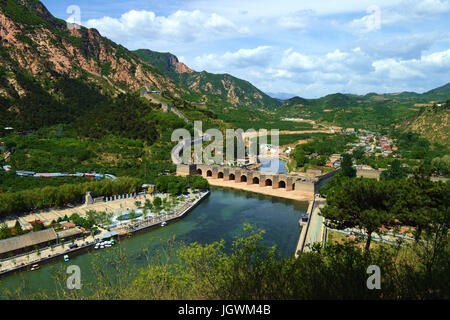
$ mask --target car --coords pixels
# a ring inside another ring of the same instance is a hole
[[[73,249],[78,247],[78,244],[71,244],[70,246],[69,244],[69,249]]]

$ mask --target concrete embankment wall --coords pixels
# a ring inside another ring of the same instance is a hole
[[[381,172],[379,171],[371,170],[357,169],[356,175],[358,176],[356,177],[373,178],[379,180]]]

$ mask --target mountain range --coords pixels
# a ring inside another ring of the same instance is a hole
[[[213,95],[221,97],[223,100],[236,106],[247,107],[265,108],[270,109],[281,105],[280,101],[271,97],[254,86],[250,82],[240,79],[228,74],[215,74],[204,71],[198,72],[191,69],[183,63],[179,61],[177,57],[170,53],[161,53],[147,49],[135,50],[134,53],[144,61],[154,66],[162,73],[185,88],[192,90],[195,92]]]
[[[350,107],[399,109],[406,108],[411,112],[400,112],[394,120],[398,121],[425,106],[444,101],[450,97],[450,83],[422,94],[411,92],[360,95],[336,93],[316,99],[307,99],[296,96],[288,99],[274,98],[258,89],[249,82],[227,74],[216,74],[205,71],[195,71],[178,60],[175,55],[144,49],[131,51],[101,35],[97,30],[83,27],[69,29],[66,22],[53,16],[39,0],[0,0],[0,126],[7,126],[15,120],[21,120],[23,125],[33,123],[32,129],[67,120],[73,113],[78,115],[94,106],[96,94],[113,97],[126,92],[137,92],[148,84],[154,90],[161,91],[163,96],[176,102],[187,101],[193,110],[204,112],[208,109],[220,117],[229,109],[238,108],[274,114],[279,117],[294,116],[315,117],[319,114],[323,115],[331,110],[338,109],[344,112],[356,112],[344,109]],[[67,87],[78,88],[77,94],[68,93]],[[338,119],[328,116],[323,118],[330,123]],[[52,120],[59,111],[68,113]],[[28,100],[33,96],[33,104]]]

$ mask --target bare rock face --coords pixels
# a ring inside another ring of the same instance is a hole
[[[102,78],[111,85],[115,93],[131,90],[139,90],[147,81],[154,88],[171,91],[176,98],[183,90],[172,81],[154,69],[123,47],[101,36],[97,29],[89,29],[82,27],[78,29],[69,29],[64,21],[54,18],[41,2],[21,0],[16,2],[26,19],[19,19],[6,7],[0,6],[0,29],[1,45],[7,50],[11,61],[17,62],[19,66],[41,80],[60,74],[66,74],[72,77],[87,75],[91,80],[102,84]],[[174,61],[176,69],[182,72],[191,72],[193,71],[178,61]],[[11,70],[12,66],[4,59],[0,58],[0,66]]]
[[[192,73],[195,72],[184,64],[185,63],[179,62],[179,61],[177,57],[173,55],[170,55],[169,58],[168,64],[173,67],[176,71],[177,72],[181,74],[184,73]]]

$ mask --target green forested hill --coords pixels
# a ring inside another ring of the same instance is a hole
[[[404,122],[399,126],[405,131],[410,131],[415,132],[426,138],[433,143],[437,143],[446,147],[450,146],[450,100],[447,100],[447,102],[443,103],[439,106],[436,104],[430,107],[422,108],[416,116]]]
[[[272,98],[257,88],[247,81],[234,77],[228,74],[215,74],[204,71],[200,72],[195,71],[178,61],[177,57],[169,53],[162,53],[145,49],[133,51],[138,57],[152,65],[165,75],[189,89],[201,93],[219,96],[224,100],[234,105],[246,107],[271,109],[282,104],[276,99]]]
[[[286,100],[283,105],[275,110],[279,113],[283,113],[287,116],[308,118],[332,125],[379,130],[389,128],[401,124],[406,120],[414,116],[425,106],[430,106],[434,103],[443,102],[450,98],[450,83],[443,86],[421,94],[413,92],[408,92],[385,94],[369,93],[365,95],[344,94],[338,93],[329,95],[316,99],[305,99],[300,97],[296,97]]]

